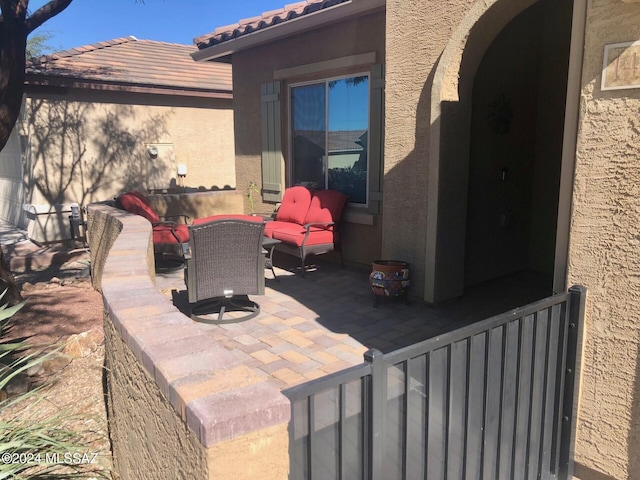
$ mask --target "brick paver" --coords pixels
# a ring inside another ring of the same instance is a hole
[[[368,286],[368,272],[341,269],[335,265],[323,264],[304,278],[289,271],[277,268],[278,282],[267,276],[265,296],[251,296],[261,307],[261,315],[249,321],[210,327],[217,333],[216,341],[218,348],[224,348],[245,357],[253,372],[243,369],[237,380],[238,386],[265,381],[274,382],[284,388],[315,379],[362,362],[364,353],[372,347],[387,352],[415,343],[488,316],[486,306],[491,300],[480,293],[475,302],[483,304],[485,310],[474,315],[474,302],[454,302],[437,308],[414,300],[410,306],[403,301],[385,299],[374,308],[374,297]],[[211,393],[229,388],[228,380],[218,382],[214,377],[200,381],[188,379],[179,384],[185,398],[191,398],[207,389]],[[174,290],[187,296],[181,272],[158,276],[158,288],[162,291]],[[513,298],[513,307],[522,305],[534,299]],[[173,372],[162,372],[170,377]],[[496,315],[504,310],[490,312]]]

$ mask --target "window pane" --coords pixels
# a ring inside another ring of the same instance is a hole
[[[328,152],[328,188],[338,190],[346,194],[352,203],[366,203],[368,159],[367,157],[369,104],[368,91],[368,76],[361,76],[331,81],[329,87]]]
[[[326,85],[320,84],[303,86],[292,88],[293,146],[293,183],[305,185],[314,189],[325,189],[324,162],[326,134]]]

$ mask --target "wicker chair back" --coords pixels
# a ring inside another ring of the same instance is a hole
[[[235,219],[220,219],[205,223],[189,226],[190,258],[187,259],[185,272],[189,301],[191,303],[218,297],[245,295],[264,295],[264,258],[262,246],[264,223]]]

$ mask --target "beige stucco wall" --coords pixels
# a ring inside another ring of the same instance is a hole
[[[108,384],[109,429],[113,452],[115,470],[121,480],[157,479],[224,480],[285,479],[288,475],[288,433],[286,424],[278,425],[239,436],[228,441],[215,444],[208,448],[203,445],[191,429],[187,427],[130,350],[107,316],[105,320],[105,362]]]
[[[375,52],[377,63],[384,63],[384,13],[375,13],[358,19],[347,21],[251,49],[233,54],[234,109],[236,130],[236,158],[237,188],[245,192],[250,182],[261,184],[261,119],[260,84],[274,81],[274,72],[281,69],[296,67],[332,60],[352,55]],[[373,226],[346,222],[343,226],[343,249],[346,261],[361,264],[368,264],[380,255],[381,219],[378,215]],[[282,144],[284,159],[283,171],[286,178],[286,164],[288,157],[288,132],[287,100],[288,82],[298,82],[364,71],[368,68],[359,67],[351,70],[330,70],[307,76],[286,78],[282,83],[281,95],[282,117]],[[256,212],[273,211],[273,205],[256,204]],[[249,202],[245,199],[245,209],[249,211]]]
[[[585,50],[571,225],[567,284],[581,283],[589,289],[581,398],[576,447],[577,475],[585,479],[640,479],[640,337],[640,254],[640,189],[640,89],[601,92],[600,85],[604,45],[640,40],[640,9],[638,3],[615,0],[595,0],[588,3]],[[460,96],[466,73],[473,72],[474,65],[462,62],[468,70],[459,73],[461,51],[456,45],[465,46],[465,32],[473,31],[478,9],[497,15],[497,9],[521,9],[532,3],[528,1],[502,2],[498,1],[414,2],[409,9],[403,0],[387,0],[387,60],[383,255],[408,258],[415,265],[413,279],[418,283],[424,279],[423,264],[430,247],[427,242],[438,237],[427,229],[428,202],[427,187],[433,179],[429,170],[430,155],[434,152],[456,154],[454,137],[430,138],[431,133],[440,131],[440,106],[432,103],[434,97],[449,102],[465,101]],[[467,58],[482,46],[470,44]],[[438,70],[442,63],[453,68]],[[434,141],[444,142],[446,146],[434,145]]]
[[[47,211],[49,205],[66,206],[56,215],[38,215],[39,229],[30,228],[37,241],[52,241],[68,234],[68,204],[73,203],[83,205],[112,198],[127,189],[167,188],[181,184],[176,169],[179,163],[188,167],[183,186],[195,189],[222,189],[235,187],[235,174],[232,101],[228,99],[189,98],[93,91],[72,90],[63,95],[50,91],[27,93],[21,129],[28,142],[25,155],[26,203],[34,205],[33,211]],[[146,149],[152,144],[157,146],[159,156],[152,158]]]
[[[587,310],[587,334],[584,348],[581,402],[577,436],[576,459],[581,465],[576,472],[588,479],[593,472],[607,474],[606,478],[625,479],[640,479],[640,162],[640,88],[603,92],[600,87],[604,48],[608,44],[640,40],[640,5],[612,0],[594,0],[588,3],[579,128],[571,222],[568,281],[585,285],[589,290]]]
[[[413,2],[410,9],[403,0],[387,0],[387,16],[385,130],[384,196],[383,205],[384,225],[382,249],[384,257],[404,259],[412,263],[412,289],[419,293],[424,290],[427,232],[429,166],[428,162],[430,142],[429,135],[431,120],[431,89],[438,60],[454,33],[474,2],[470,0],[454,2],[443,2],[436,0]]]
[[[133,356],[107,316],[105,320],[105,367],[108,371],[107,380],[109,419],[109,429],[113,453],[115,470],[123,480],[137,480],[143,476],[148,479],[184,478],[204,480],[208,478],[206,450],[192,431],[186,428],[171,405],[160,393],[155,385]]]
[[[382,250],[385,257],[404,258],[412,263],[414,291],[423,292],[426,300],[436,302],[463,294],[468,163],[471,121],[471,101],[476,71],[492,41],[510,21],[533,4],[536,0],[492,1],[420,2],[410,8],[401,0],[388,0],[387,5],[387,64],[385,134],[384,228]]]
[[[158,215],[170,217],[180,215],[185,215],[189,218],[172,217],[168,219],[181,223],[192,223],[194,219],[203,218],[214,215],[223,214],[234,214],[243,213],[244,203],[244,194],[237,190],[225,190],[219,191],[166,194],[157,194],[149,195],[148,198]]]

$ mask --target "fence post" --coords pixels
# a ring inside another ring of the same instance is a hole
[[[369,442],[369,456],[368,463],[370,480],[383,480],[383,461],[386,451],[384,443],[385,435],[386,413],[386,371],[384,363],[384,355],[379,350],[371,349],[364,353],[364,360],[371,364],[370,407],[370,411],[368,416],[369,428],[369,438],[364,440]]]
[[[565,371],[565,382],[562,403],[562,414],[559,463],[558,468],[558,479],[572,479],[574,463],[573,458],[574,454],[580,378],[582,340],[586,298],[586,288],[581,286],[572,286],[569,290],[569,309],[567,343],[567,351]]]

